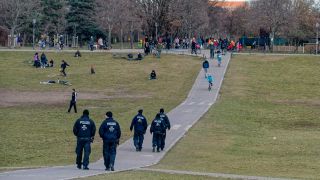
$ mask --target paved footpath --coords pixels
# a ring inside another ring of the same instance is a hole
[[[171,129],[167,134],[166,145],[165,150],[159,153],[153,153],[151,142],[152,137],[148,130],[145,136],[143,152],[136,152],[131,138],[119,146],[115,166],[115,170],[118,171],[130,170],[153,165],[159,162],[164,157],[165,153],[175,145],[179,139],[181,139],[184,135],[207,111],[216,100],[230,59],[230,54],[227,55],[223,56],[222,67],[216,67],[216,61],[209,60],[210,64],[209,72],[214,75],[215,81],[211,92],[208,91],[208,82],[204,77],[204,73],[202,69],[199,73],[195,82],[185,101],[176,107],[167,114],[171,122]],[[35,169],[22,170],[0,173],[0,179],[12,180],[29,179],[27,180],[58,179],[70,179],[84,177],[107,173],[103,164],[103,159],[89,165],[90,171],[78,170],[75,165],[51,167]],[[183,51],[170,51],[167,53],[182,54],[187,54]],[[208,51],[203,51],[208,58],[209,54]],[[199,60],[199,70],[202,66],[202,62]],[[119,51],[113,50],[110,52],[121,52]],[[122,129],[128,128],[130,127],[122,127]],[[125,50],[120,51],[125,53]],[[150,124],[151,119],[149,119]]]

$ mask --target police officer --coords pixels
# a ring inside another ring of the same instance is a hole
[[[145,117],[142,115],[143,111],[141,108],[139,111],[138,109],[138,113],[133,119],[130,128],[130,130],[131,132],[134,127],[134,137],[133,135],[134,146],[136,147],[136,151],[141,151],[144,138],[144,135],[146,131],[148,124],[147,126],[147,121]]]
[[[109,110],[106,114],[106,118],[101,125],[99,130],[99,134],[100,136],[103,140],[103,150],[104,164],[106,168],[107,169],[104,170],[109,171],[109,170],[114,171],[114,166],[116,155],[116,150],[118,143],[119,145],[119,140],[121,136],[121,130],[118,122],[113,119],[113,114]]]
[[[163,131],[165,130],[165,126],[164,121],[163,122],[160,118],[160,113],[158,113],[155,118],[152,122],[150,129],[150,133],[152,134],[153,132],[153,137],[152,142],[153,150],[151,151],[155,152],[155,148],[157,147],[157,152],[160,152],[161,140],[161,139],[163,135]]]
[[[70,113],[72,107],[74,107],[74,110],[76,114],[77,112],[76,102],[77,100],[77,91],[76,93],[75,89],[71,89],[73,90],[72,95],[70,102],[69,109],[68,108],[68,113]]]
[[[76,155],[77,154],[76,160],[77,168],[81,170],[82,163],[83,165],[83,169],[85,170],[89,170],[88,166],[89,164],[89,158],[91,151],[91,145],[89,145],[93,142],[96,130],[96,127],[94,121],[89,118],[89,111],[84,109],[82,117],[79,118],[75,123],[73,128],[73,132],[77,139]],[[83,163],[81,161],[82,161],[82,155],[84,150],[84,152]]]
[[[165,146],[166,133],[166,129],[170,130],[171,127],[170,122],[168,116],[164,113],[164,109],[162,108],[161,107],[159,114],[160,118],[164,123],[165,127],[162,134],[164,135],[161,138],[161,143],[160,147],[162,151],[163,150]]]

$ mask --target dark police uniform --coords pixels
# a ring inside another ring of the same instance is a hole
[[[162,134],[163,134],[161,138],[161,142],[160,146],[161,150],[163,150],[165,146],[166,133],[166,129],[170,130],[171,127],[169,119],[166,114],[162,113],[159,113],[160,118],[163,122],[165,126],[165,127]]]
[[[134,127],[134,137],[133,135],[134,146],[136,147],[136,151],[141,151],[144,138],[144,135],[146,131],[148,124],[147,126],[147,121],[145,117],[142,115],[142,111],[138,113],[133,119],[130,128],[130,130],[131,132]]]
[[[84,169],[88,169],[89,159],[89,158],[91,151],[91,147],[90,145],[94,138],[96,130],[96,127],[94,121],[89,118],[88,114],[84,113],[82,117],[77,120],[74,125],[73,130],[74,135],[77,137],[77,141],[76,154],[77,154],[76,163],[78,168],[81,169],[81,165],[82,163],[84,168]],[[83,164],[82,162],[81,163],[82,159],[83,149],[84,151]]]
[[[74,90],[73,90],[71,99],[69,107],[68,112],[70,112],[72,107],[74,107],[74,110],[76,114],[77,112],[76,102],[77,100],[77,92]]]
[[[111,117],[109,115],[103,122],[100,127],[99,132],[100,137],[103,139],[103,150],[104,164],[106,168],[106,170],[110,170],[114,171],[114,164],[116,156],[116,148],[119,143],[119,140],[121,136],[121,130],[119,124],[112,118],[112,114]]]
[[[153,121],[150,128],[150,133],[152,134],[153,132],[153,137],[152,141],[153,147],[153,152],[155,152],[155,147],[157,147],[157,152],[160,152],[161,143],[161,139],[163,135],[163,131],[164,131],[166,127],[165,126],[164,121],[160,120],[160,115],[158,113],[156,117]]]

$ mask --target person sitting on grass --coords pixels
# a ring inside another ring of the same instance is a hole
[[[38,52],[36,52],[34,56],[34,65],[32,66],[36,66],[34,67],[39,68],[41,65],[38,54]]]
[[[49,67],[53,67],[54,65],[54,60],[52,58],[49,62]]]
[[[133,60],[133,54],[129,53],[127,56],[127,60]]]
[[[79,50],[78,49],[75,53],[74,57],[81,57],[81,54]]]
[[[156,78],[156,74],[155,70],[151,70],[153,71],[150,73],[150,78],[148,79],[152,80],[155,80]]]
[[[91,66],[90,73],[93,74],[95,74],[94,66],[92,64]]]
[[[134,59],[136,60],[143,60],[143,57],[141,53],[138,53],[137,58]]]

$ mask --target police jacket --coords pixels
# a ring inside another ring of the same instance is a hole
[[[164,123],[165,127],[165,131],[166,129],[170,130],[171,127],[169,119],[166,114],[162,113],[159,113],[160,118]]]
[[[85,115],[84,115],[76,121],[73,128],[73,132],[75,136],[82,139],[86,139],[90,140],[91,138],[95,136],[96,131],[96,127],[94,121],[89,118],[89,116]]]
[[[121,136],[121,130],[119,125],[117,121],[116,121],[112,118],[108,118],[104,120],[100,127],[99,132],[100,137],[102,138],[104,142],[115,142],[119,140]]]
[[[203,65],[203,68],[209,68],[209,62],[206,60],[205,60],[202,65]]]
[[[147,121],[145,117],[141,114],[140,113],[138,114],[133,118],[130,128],[131,132],[133,128],[136,133],[140,133],[144,134],[146,131],[148,124],[147,126]]]
[[[164,134],[162,133],[164,132],[166,128],[164,122],[165,121],[163,121],[159,118],[155,118],[152,122],[150,129],[150,133],[160,134]]]

